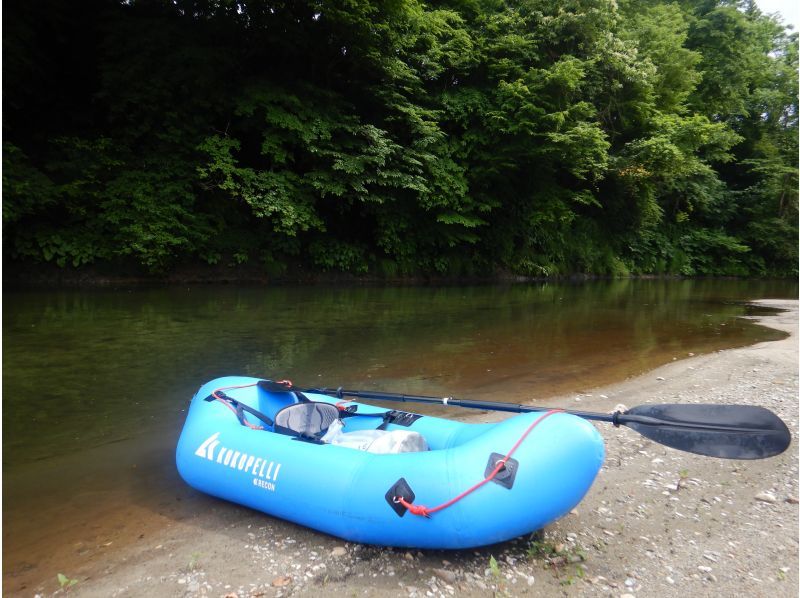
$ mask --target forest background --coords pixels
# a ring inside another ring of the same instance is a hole
[[[193,264],[254,267],[275,278],[298,271],[341,271],[387,279],[425,275],[458,277],[663,274],[696,275],[791,276],[798,272],[798,36],[751,2],[719,0],[387,0],[187,1],[181,0],[30,0],[3,3],[3,266],[25,271],[51,262],[67,269],[95,268],[162,275]]]

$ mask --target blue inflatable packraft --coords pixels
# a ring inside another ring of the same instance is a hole
[[[481,546],[510,539],[535,531],[568,513],[586,495],[604,460],[604,443],[592,423],[561,412],[524,413],[497,423],[471,424],[355,403],[316,393],[274,392],[258,384],[259,378],[225,377],[204,384],[193,398],[177,448],[177,466],[181,476],[192,488],[350,541],[387,546],[454,549]],[[321,441],[335,419],[345,435],[371,430],[417,432],[429,450],[391,454],[379,454]]]

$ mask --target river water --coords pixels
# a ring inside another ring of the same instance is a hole
[[[118,546],[142,539],[154,524],[182,517],[189,505],[208,508],[214,501],[198,496],[181,482],[174,467],[174,449],[188,402],[201,383],[219,376],[234,374],[291,379],[300,386],[330,386],[520,402],[586,390],[644,372],[676,358],[783,337],[740,317],[753,311],[744,302],[760,298],[797,298],[797,282],[763,281],[624,280],[593,283],[458,287],[327,288],[191,287],[121,290],[4,292],[3,298],[3,588],[24,594],[59,571]]]

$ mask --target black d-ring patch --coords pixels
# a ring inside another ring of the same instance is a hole
[[[496,483],[508,489],[512,488],[519,467],[519,463],[516,459],[510,458],[491,481]],[[487,464],[484,477],[488,477],[494,470],[498,463],[504,459],[505,455],[498,453],[492,453]]]
[[[395,511],[398,516],[403,517],[407,511],[406,507],[396,500],[397,497],[401,497],[412,504],[416,496],[404,478],[400,478],[385,494],[385,498],[390,507]]]

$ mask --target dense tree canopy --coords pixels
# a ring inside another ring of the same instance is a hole
[[[479,275],[502,271],[528,275],[660,273],[718,275],[787,275],[798,272],[798,37],[751,2],[736,0],[276,0],[86,0],[32,0],[4,4],[3,237],[5,259],[23,263],[54,261],[60,265],[133,264],[160,273],[187,262],[260,263],[273,275],[299,265],[391,277],[410,274]]]

